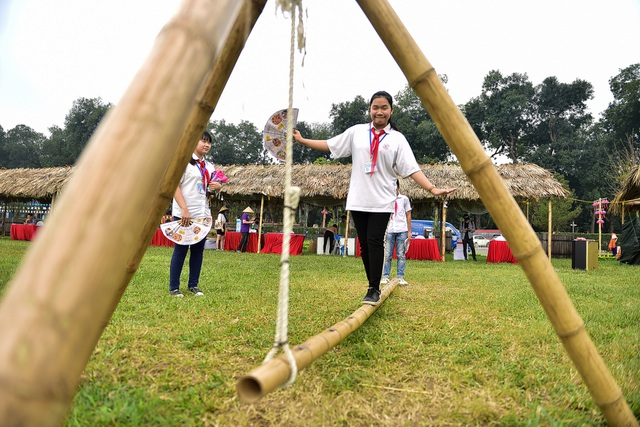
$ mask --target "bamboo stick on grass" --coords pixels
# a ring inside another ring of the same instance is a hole
[[[359,328],[382,304],[397,286],[398,279],[394,277],[382,290],[380,300],[377,306],[363,305],[348,317],[319,334],[312,337],[303,343],[293,348],[292,352],[299,372],[344,340],[353,332]],[[291,374],[291,369],[285,354],[281,355],[258,367],[248,374],[240,378],[236,386],[238,397],[243,401],[249,403],[256,402],[265,395],[284,385],[288,380]]]

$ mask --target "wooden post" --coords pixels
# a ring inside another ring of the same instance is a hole
[[[442,213],[441,218],[442,216],[441,229],[441,259],[444,263],[445,259],[446,243],[446,215],[447,207],[446,202],[444,199],[441,203],[442,209]]]
[[[548,231],[547,252],[549,261],[551,261],[552,255],[552,204],[551,197],[549,197],[548,202]]]
[[[555,330],[598,406],[609,424],[635,426],[639,425],[622,394],[586,331],[582,320],[576,311],[553,267],[547,258],[538,238],[507,188],[467,121],[451,98],[435,70],[425,57],[394,11],[386,0],[356,0],[404,73],[410,85],[419,97],[480,196],[483,202],[507,239],[512,250],[528,278]]]
[[[73,176],[56,202],[56,206],[8,287],[0,307],[0,322],[13,325],[0,336],[0,420],[10,420],[15,425],[57,426],[62,424],[77,387],[79,377],[129,281],[136,270],[162,214],[162,209],[170,199],[196,142],[210,115],[199,121],[191,119],[190,112],[214,107],[198,95],[201,87],[212,93],[223,88],[247,34],[238,35],[238,28],[251,29],[265,1],[239,2],[231,0],[186,0],[178,13],[161,32],[149,57],[116,107],[105,117],[80,158]],[[218,89],[207,87],[207,77],[212,75],[212,65],[215,70],[229,69],[229,73],[222,72],[209,79],[218,85]],[[227,48],[225,40],[235,40],[236,46]],[[244,8],[251,8],[252,13],[242,14]],[[224,54],[229,61],[220,63]],[[116,206],[119,215],[112,215]]]
[[[263,220],[264,202],[264,195],[262,195],[261,200],[260,213],[260,217],[258,229],[257,244],[257,253],[261,253],[261,245],[262,225]]]
[[[346,257],[348,254],[349,233],[350,215],[350,211],[347,211],[346,215],[345,234],[344,238],[345,238],[344,246],[343,257]],[[358,251],[354,249],[354,251],[356,251],[357,252]],[[354,255],[355,257],[355,252]]]

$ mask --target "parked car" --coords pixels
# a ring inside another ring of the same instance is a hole
[[[474,245],[477,247],[488,247],[490,240],[483,236],[479,235],[474,235],[473,237]]]
[[[411,224],[411,232],[412,238],[419,236],[427,237],[433,233],[434,223],[432,220],[420,220],[412,219]],[[455,248],[457,245],[457,241],[461,239],[461,235],[457,228],[448,222],[446,222],[446,231],[450,231],[452,235],[452,248]]]

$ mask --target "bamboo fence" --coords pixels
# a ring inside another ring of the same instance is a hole
[[[621,392],[586,331],[584,323],[573,305],[534,232],[498,174],[467,121],[449,95],[433,67],[426,58],[389,4],[387,0],[356,0],[402,70],[411,86],[419,97],[482,199],[484,204],[507,239],[512,250],[528,278],[556,332],[608,423],[617,426],[638,426],[637,422]]]

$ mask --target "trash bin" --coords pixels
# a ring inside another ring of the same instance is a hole
[[[593,240],[574,240],[572,243],[572,269],[592,270],[598,268],[598,242]]]

